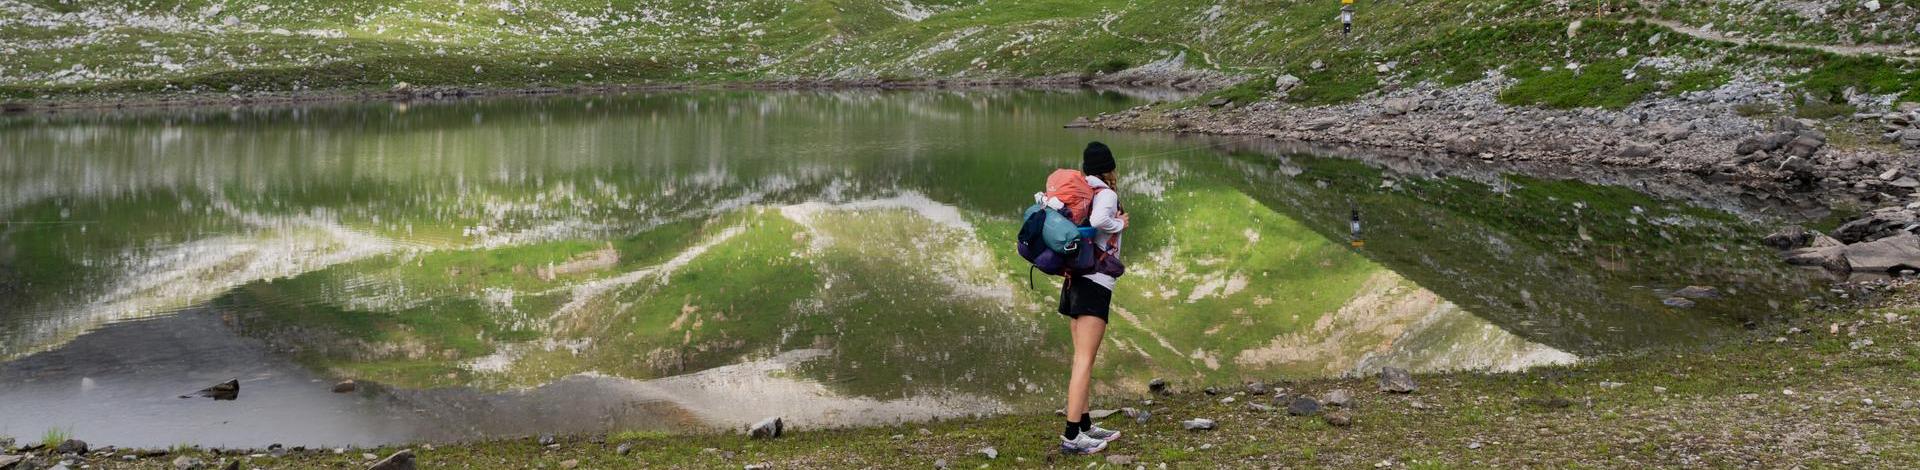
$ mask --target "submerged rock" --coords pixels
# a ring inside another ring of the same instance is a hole
[[[367,467],[367,470],[413,470],[415,467],[415,457],[412,449],[403,449]]]
[[[754,424],[749,428],[748,433],[750,438],[759,439],[767,439],[776,438],[782,435],[784,430],[784,426],[783,419],[779,417],[770,417]]]
[[[1379,383],[1380,391],[1395,393],[1411,393],[1417,390],[1417,386],[1410,372],[1405,369],[1394,367],[1386,367],[1381,370],[1379,377]]]
[[[1192,419],[1181,422],[1183,429],[1191,431],[1204,430],[1211,430],[1215,428],[1216,424],[1214,420],[1203,418]]]
[[[216,400],[233,400],[237,399],[240,383],[235,379],[223,383],[212,386],[189,395],[182,395],[181,398],[210,397]]]

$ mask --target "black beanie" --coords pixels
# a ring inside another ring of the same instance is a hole
[[[1083,160],[1082,169],[1085,174],[1092,175],[1100,175],[1116,170],[1116,162],[1109,148],[1103,143],[1096,141],[1088,144],[1083,153]]]

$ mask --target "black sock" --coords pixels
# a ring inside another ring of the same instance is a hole
[[[1091,420],[1090,413],[1084,413],[1081,415],[1079,424],[1081,431],[1087,431],[1091,429],[1092,425]]]
[[[1070,421],[1066,423],[1065,429],[1063,433],[1063,437],[1070,440],[1077,438],[1079,436],[1081,429],[1081,424]]]

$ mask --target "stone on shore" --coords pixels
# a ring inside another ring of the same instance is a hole
[[[759,439],[770,439],[779,437],[783,434],[784,428],[783,418],[777,417],[770,417],[754,424],[749,428],[748,433],[750,438]]]
[[[1169,386],[1166,380],[1162,378],[1154,378],[1149,382],[1148,386],[1151,393],[1162,395],[1166,395],[1170,393]]]
[[[1323,418],[1327,424],[1337,427],[1346,427],[1352,425],[1352,418],[1346,411],[1334,411],[1326,414]]]
[[[1410,372],[1405,369],[1394,367],[1383,367],[1379,376],[1379,386],[1381,391],[1393,393],[1411,393],[1417,390],[1417,386]]]
[[[1249,395],[1264,395],[1270,392],[1269,387],[1264,382],[1256,380],[1249,382],[1245,385],[1246,391]]]
[[[179,456],[170,463],[175,470],[197,470],[205,468],[205,462],[199,458],[187,456]]]
[[[1214,420],[1203,418],[1192,419],[1181,422],[1183,429],[1191,431],[1206,430],[1211,430],[1215,428],[1216,424]]]
[[[1310,397],[1304,396],[1300,396],[1294,398],[1287,408],[1288,415],[1297,416],[1311,416],[1319,414],[1322,409],[1321,404],[1316,400]]]
[[[345,380],[335,384],[331,389],[333,393],[350,393],[357,390],[357,383],[353,380]]]
[[[415,467],[415,457],[412,449],[403,449],[367,467],[367,470],[413,470]]]
[[[74,454],[83,455],[89,452],[89,445],[84,441],[77,439],[66,439],[58,444],[54,450],[55,454]]]
[[[1352,392],[1346,389],[1335,389],[1327,393],[1323,400],[1326,405],[1337,407],[1345,407],[1350,405],[1352,400]]]

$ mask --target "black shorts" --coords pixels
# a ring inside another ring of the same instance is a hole
[[[1104,321],[1108,320],[1112,294],[1109,289],[1088,279],[1075,277],[1063,283],[1058,313],[1074,319],[1084,315],[1096,316]]]

